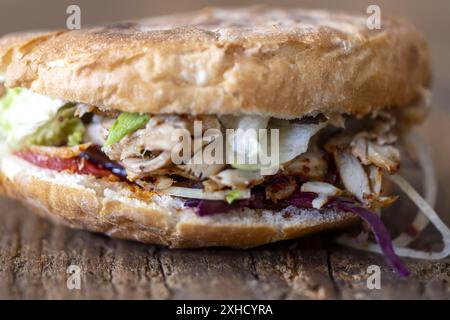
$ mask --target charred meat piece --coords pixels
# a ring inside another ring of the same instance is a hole
[[[297,182],[295,178],[291,176],[281,176],[273,179],[269,182],[266,188],[266,199],[270,199],[274,202],[277,202],[279,200],[285,199],[292,195],[296,191],[297,187]]]

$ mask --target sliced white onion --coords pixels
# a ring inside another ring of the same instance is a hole
[[[172,196],[176,196],[186,198],[200,199],[209,200],[224,200],[229,192],[229,191],[206,192],[202,189],[189,188],[183,187],[170,187],[161,193]],[[251,193],[250,189],[243,189],[239,191],[239,195],[234,199],[248,199],[251,197]]]
[[[324,194],[318,194],[316,198],[312,201],[312,207],[315,209],[321,209],[329,200],[329,196],[328,196]]]
[[[244,189],[258,181],[262,179],[261,173],[257,170],[248,170],[232,169],[228,169],[222,171],[216,175],[211,176],[210,179],[222,185],[231,187]]]
[[[313,208],[318,209],[322,208],[328,201],[330,196],[336,196],[341,194],[343,191],[328,183],[315,181],[313,182],[307,182],[301,185],[301,192],[310,192],[317,193],[317,197],[312,201]]]
[[[311,182],[307,182],[302,184],[301,188],[301,192],[311,192],[324,195],[333,196],[339,195],[343,192],[340,189],[326,182],[313,181]]]

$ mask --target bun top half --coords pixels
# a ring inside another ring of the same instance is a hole
[[[356,16],[298,9],[283,9],[259,6],[242,8],[209,8],[196,12],[151,18],[135,22],[83,29],[8,35],[0,39],[0,74],[5,75],[7,87],[26,87],[40,94],[93,105],[107,109],[146,113],[219,114],[249,114],[287,118],[300,117],[305,115],[341,113],[360,115],[388,107],[405,107],[417,100],[423,88],[428,87],[430,82],[429,54],[425,41],[412,25],[402,19],[382,16],[381,29],[369,30],[366,24],[367,16]]]

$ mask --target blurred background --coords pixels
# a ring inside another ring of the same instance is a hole
[[[437,208],[442,214],[447,213],[445,220],[450,223],[450,215],[447,209],[450,208],[450,193],[445,182],[450,182],[450,138],[445,137],[450,124],[450,47],[450,0],[391,0],[387,1],[365,0],[280,0],[276,1],[238,0],[227,1],[223,0],[166,0],[162,1],[140,0],[0,0],[0,35],[11,32],[32,29],[58,29],[65,28],[67,15],[66,8],[73,3],[81,7],[81,21],[82,27],[120,20],[129,20],[148,16],[180,12],[197,9],[208,6],[233,6],[257,4],[267,4],[285,7],[300,7],[326,9],[338,11],[345,11],[357,14],[365,14],[367,6],[374,3],[380,6],[382,15],[401,15],[413,22],[423,33],[428,41],[431,50],[434,76],[433,87],[433,110],[429,119],[419,130],[420,134],[429,145],[435,158],[440,182],[440,195]]]

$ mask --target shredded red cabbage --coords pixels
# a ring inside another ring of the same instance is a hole
[[[382,220],[374,213],[347,199],[341,198],[334,198],[325,206],[328,208],[347,212],[351,212],[357,215],[369,224],[377,242],[382,250],[389,265],[402,276],[407,276],[411,273],[409,271],[393,250],[392,241],[388,232]],[[245,200],[238,200],[229,205],[227,202],[219,200],[209,200],[187,199],[184,204],[189,207],[195,208],[196,212],[199,216],[203,216],[224,213],[243,207],[256,208],[269,208],[274,206],[267,205],[267,200],[262,198],[262,192],[257,192],[253,194],[251,199]],[[312,202],[318,194],[310,192],[299,192],[277,204],[277,207],[286,207],[291,205],[302,208],[312,208]]]
[[[207,200],[191,199],[187,199],[184,204],[188,207],[195,208],[195,212],[200,216],[215,215],[215,214],[226,213],[230,211],[238,209],[238,208],[248,206],[250,202],[243,200],[239,201],[235,201],[230,204],[224,201],[220,200]]]
[[[368,223],[376,240],[384,254],[385,257],[389,265],[402,276],[408,276],[410,272],[393,250],[392,241],[388,232],[384,224],[378,215],[370,211],[347,200],[337,199],[333,199],[328,205],[328,207],[332,207],[339,210],[356,214],[363,220]]]

